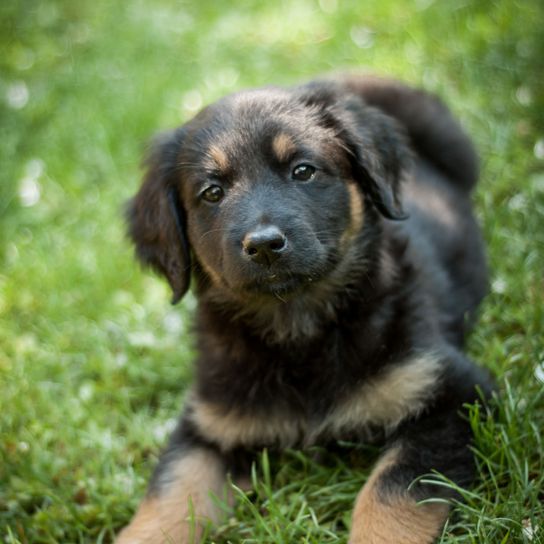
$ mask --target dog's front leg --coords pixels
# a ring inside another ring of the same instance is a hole
[[[443,502],[427,502],[421,505],[420,501],[434,497],[443,498],[451,497],[454,493],[446,493],[444,489],[415,481],[419,477],[436,470],[460,485],[466,485],[471,481],[474,470],[474,459],[469,449],[470,435],[469,426],[454,409],[424,417],[418,421],[405,424],[392,441],[388,449],[377,464],[357,498],[353,514],[349,544],[431,544],[440,535],[448,514],[448,505]]]
[[[183,418],[171,439],[168,447],[162,455],[150,485],[147,496],[140,506],[131,522],[120,534],[116,544],[199,544],[205,526],[211,522],[218,522],[221,512],[214,497],[222,498],[226,487],[226,463],[220,452],[212,446],[197,439],[191,425]]]

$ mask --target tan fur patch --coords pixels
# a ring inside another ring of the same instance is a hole
[[[448,201],[448,197],[434,189],[425,186],[424,184],[418,183],[413,178],[409,178],[406,184],[406,193],[412,205],[416,206],[423,214],[430,216],[446,227],[453,229],[459,224],[459,219],[457,207],[453,205]]]
[[[437,194],[432,194],[427,196],[424,202],[420,203],[416,202],[416,205],[420,206],[423,212],[433,216],[440,223],[447,227],[452,228],[458,225],[459,219],[458,215],[453,211],[451,205]]]
[[[220,517],[220,511],[214,503],[212,496],[222,497],[226,479],[223,466],[216,454],[205,450],[194,450],[173,464],[166,477],[161,490],[157,496],[152,496],[143,501],[131,522],[120,534],[116,544],[167,544],[171,543],[195,544],[199,542],[205,525],[208,521],[217,522]],[[194,513],[194,521],[190,520]]]
[[[272,143],[272,148],[279,162],[285,162],[289,160],[296,149],[296,145],[290,137],[290,136],[284,133],[279,133],[274,139]]]
[[[331,432],[333,436],[340,437],[350,431],[354,431],[366,424],[380,425],[391,431],[404,419],[408,416],[415,415],[422,410],[437,381],[440,367],[438,359],[430,354],[425,354],[414,358],[391,368],[381,375],[363,384],[357,392],[353,393],[339,404],[326,419],[323,424],[323,430]]]
[[[249,446],[260,444],[276,445],[286,447],[295,445],[301,438],[303,423],[287,417],[282,417],[273,413],[265,415],[243,414],[234,411],[226,412],[220,406],[196,400],[193,405],[193,411],[191,417],[202,435],[220,444],[221,448],[227,450],[238,445]]]
[[[317,424],[299,415],[271,411],[266,413],[250,414],[224,410],[221,406],[193,398],[191,402],[193,409],[191,417],[203,436],[217,443],[226,450],[239,445],[248,446],[265,444],[286,447],[298,444],[310,445],[316,443],[323,436],[340,438],[363,429],[368,425],[382,425],[387,431],[391,431],[404,419],[421,411],[437,380],[440,366],[438,360],[430,355],[422,355],[390,369],[383,374],[364,384],[356,391],[333,407],[327,417],[321,422]]]
[[[400,493],[385,500],[380,494],[378,490],[379,481],[384,472],[397,463],[399,456],[399,450],[392,450],[381,459],[371,474],[369,479],[357,498],[354,509],[349,544],[432,544],[440,532],[446,520],[449,508],[444,504],[435,503],[419,504],[407,494]]]
[[[354,232],[358,232],[362,228],[363,222],[363,216],[364,204],[362,196],[355,182],[351,182],[348,186],[348,189],[350,197],[350,229]]]
[[[359,191],[355,182],[349,182],[347,186],[349,194],[350,212],[350,219],[349,226],[343,234],[340,240],[340,245],[345,251],[345,247],[361,229],[363,225],[364,204],[362,196]]]
[[[222,149],[215,145],[211,145],[208,150],[208,154],[215,164],[216,168],[221,172],[224,173],[228,172],[229,168],[229,163],[228,158],[226,154]]]

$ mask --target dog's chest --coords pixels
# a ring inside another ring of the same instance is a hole
[[[440,364],[437,357],[427,354],[411,358],[391,368],[372,379],[352,388],[348,394],[342,395],[324,411],[314,413],[310,411],[281,408],[281,401],[267,409],[261,408],[257,410],[225,409],[223,404],[202,400],[196,394],[191,401],[190,418],[200,434],[226,451],[241,446],[245,447],[276,446],[282,447],[307,446],[332,440],[368,436],[375,427],[391,432],[404,418],[418,414],[432,395],[439,377]]]

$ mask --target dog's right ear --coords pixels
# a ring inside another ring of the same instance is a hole
[[[128,233],[135,245],[136,255],[140,261],[166,277],[173,291],[172,304],[177,303],[189,288],[191,267],[190,254],[185,225],[185,214],[179,194],[179,169],[178,160],[183,138],[182,128],[159,136],[153,145],[145,161],[146,171],[141,188],[134,198],[127,204],[126,215],[128,226]]]

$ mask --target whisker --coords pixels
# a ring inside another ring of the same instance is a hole
[[[225,230],[222,228],[215,228],[217,229],[212,229],[207,231],[200,236],[199,241],[199,242],[202,241],[203,238],[209,234],[216,232],[219,232]]]

